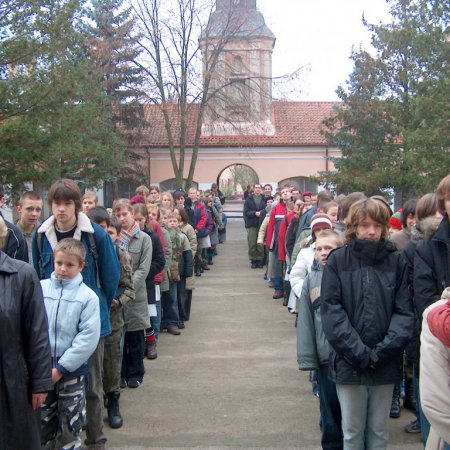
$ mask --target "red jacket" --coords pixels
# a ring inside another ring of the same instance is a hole
[[[292,219],[296,213],[295,211],[290,211],[281,222],[278,234],[278,258],[281,262],[286,260],[286,235],[287,229]]]
[[[281,200],[276,206],[272,208],[270,216],[269,221],[266,238],[267,248],[270,249],[272,248],[272,242],[274,235],[276,227],[276,220],[281,219],[286,215],[287,211],[286,206]]]

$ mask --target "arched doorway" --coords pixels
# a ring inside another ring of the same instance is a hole
[[[295,177],[287,178],[283,180],[279,181],[278,186],[288,185],[297,186],[301,192],[306,192],[308,191],[314,193],[318,193],[318,184],[312,181],[307,177],[298,176],[300,177]]]
[[[217,184],[224,195],[228,198],[243,198],[244,191],[247,187],[259,182],[259,177],[255,170],[251,167],[245,164],[236,163],[228,166],[220,172],[217,178]]]

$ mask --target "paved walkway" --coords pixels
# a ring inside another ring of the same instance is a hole
[[[109,448],[122,449],[185,448],[231,449],[247,448],[320,449],[318,399],[312,395],[307,374],[298,371],[296,359],[296,342],[292,316],[275,300],[263,279],[263,270],[251,270],[248,263],[245,236],[242,221],[230,221],[227,243],[219,246],[219,256],[215,258],[215,265],[199,279],[194,294],[191,318],[181,336],[162,334],[158,346],[158,360],[145,362],[147,372],[143,384],[137,389],[126,389],[120,398],[125,425],[119,430],[112,430],[105,424],[105,430],[109,438]],[[411,419],[411,414],[404,412],[401,418],[392,422],[392,449],[420,449],[418,435],[406,435],[401,428]]]

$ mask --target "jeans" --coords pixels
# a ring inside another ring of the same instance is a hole
[[[414,369],[414,375],[413,379],[414,385],[414,391],[416,403],[416,408],[418,412],[419,417],[418,418],[421,426],[421,430],[422,442],[425,447],[427,441],[430,430],[430,424],[428,420],[424,414],[421,405],[420,398],[419,375],[418,367],[415,362]]]
[[[161,294],[161,301],[162,313],[161,328],[165,328],[169,325],[173,325],[177,326],[179,322],[179,317],[177,297],[177,284],[175,281],[174,283],[170,282],[169,287],[169,291],[166,291]]]
[[[322,421],[322,430],[321,445],[324,450],[343,450],[343,436],[341,426],[341,410],[336,391],[336,384],[328,378],[329,370],[328,364],[324,364],[319,366],[317,373],[319,391],[320,409]]]
[[[342,417],[342,427],[344,439],[344,450],[386,450],[388,445],[389,433],[389,416],[394,384],[373,386],[359,385],[350,385],[336,384],[337,393],[341,407]]]
[[[160,332],[161,324],[161,301],[156,300],[156,304],[157,316],[152,316],[150,317],[151,325],[154,329],[155,335],[156,340],[158,340]]]
[[[284,291],[283,272],[283,261],[280,261],[277,257],[277,255],[274,255],[274,271],[275,275],[273,279],[274,290],[280,291]]]

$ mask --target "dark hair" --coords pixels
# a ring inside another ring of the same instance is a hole
[[[81,209],[81,199],[82,197],[81,192],[77,184],[72,180],[66,178],[58,180],[52,184],[48,192],[48,203],[51,209],[53,202],[61,203],[62,202],[73,201],[75,205],[75,211],[76,215]]]
[[[114,227],[116,230],[118,235],[119,234],[120,234],[122,226],[121,225],[120,221],[114,216],[113,215],[110,219],[110,223],[109,227]]]
[[[184,207],[180,205],[178,205],[174,208],[177,209],[180,215],[182,222],[185,224],[189,223],[189,218],[187,213]]]
[[[407,201],[403,204],[402,211],[402,224],[403,228],[407,228],[407,220],[410,215],[415,216],[415,212],[417,203],[417,199],[414,198]]]
[[[106,222],[107,226],[108,227],[109,227],[111,222],[111,218],[106,209],[106,208],[100,206],[99,206],[89,209],[86,214],[90,220],[97,224],[101,224],[102,222]]]

